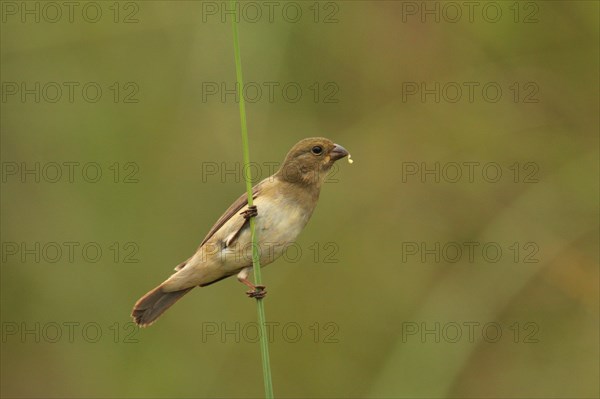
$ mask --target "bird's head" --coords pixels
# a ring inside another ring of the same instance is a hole
[[[290,182],[305,185],[315,185],[319,187],[325,179],[326,175],[336,161],[349,155],[348,151],[343,147],[326,138],[318,137],[302,139],[301,141],[294,145],[287,155],[280,169],[278,170],[277,175],[284,180]]]

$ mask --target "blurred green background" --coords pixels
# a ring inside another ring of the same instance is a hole
[[[356,162],[351,166],[342,161],[322,191],[318,208],[296,245],[299,250],[265,269],[267,319],[275,324],[270,350],[276,397],[587,398],[599,397],[598,198],[599,189],[598,2],[474,2],[472,12],[462,2],[308,2],[243,3],[240,24],[242,59],[248,96],[257,100],[247,105],[251,157],[266,178],[269,162],[280,162],[293,144],[303,137],[326,136],[348,148]],[[3,2],[1,44],[2,265],[1,270],[1,396],[26,398],[259,397],[263,394],[259,347],[255,338],[256,308],[235,278],[192,292],[149,329],[137,330],[129,323],[130,308],[141,295],[170,275],[173,267],[190,256],[213,223],[244,188],[238,167],[242,157],[238,105],[230,92],[235,82],[231,26],[224,2],[164,1],[74,3],[72,15],[62,2]],[[475,243],[473,259],[467,255],[468,243]],[[476,162],[471,179],[466,162]],[[69,162],[75,173],[69,182]]]

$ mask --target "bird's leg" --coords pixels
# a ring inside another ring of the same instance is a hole
[[[247,208],[248,209],[240,213],[244,218],[244,219],[248,220],[252,217],[254,217],[258,215],[257,209],[256,205],[252,205]]]
[[[246,292],[249,298],[254,298],[261,299],[265,297],[267,292],[266,290],[266,286],[262,285],[255,285],[251,283],[248,279],[249,274],[253,267],[246,267],[239,272],[237,276],[238,281],[239,281],[252,289]]]

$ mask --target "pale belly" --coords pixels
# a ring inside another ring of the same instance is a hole
[[[255,219],[256,231],[261,266],[265,266],[280,257],[290,245],[295,245],[296,240],[308,221],[311,215],[301,207],[293,203],[281,201],[263,201],[259,198],[255,201],[258,211],[258,215]],[[252,265],[252,248],[249,228],[245,227],[231,245],[221,249],[222,267],[229,271],[235,271]]]
[[[173,275],[166,283],[165,288],[172,290],[182,289],[197,285],[207,284],[228,276],[236,274],[241,270],[252,265],[252,250],[250,230],[248,226],[244,227],[235,238],[230,239],[239,228],[233,228],[236,222],[232,221],[225,224],[189,261],[185,267]],[[307,210],[293,201],[287,201],[279,198],[267,201],[259,196],[254,202],[258,210],[258,216],[254,217],[258,242],[261,268],[268,265],[281,256],[290,245],[295,245],[296,239],[307,223],[313,210]]]

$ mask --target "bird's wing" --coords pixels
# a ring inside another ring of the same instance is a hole
[[[206,236],[203,240],[200,246],[204,245],[232,216],[236,215],[242,208],[248,204],[248,198],[247,193],[244,193],[231,205],[217,221],[209,231]],[[263,185],[264,181],[253,187],[252,199],[256,199],[260,192]]]
[[[248,200],[247,193],[244,193],[235,201],[232,204],[217,221],[209,231],[201,243],[199,248],[203,246],[224,224],[234,216],[243,208],[248,204]],[[260,193],[263,186],[266,180],[264,180],[253,187],[253,199],[256,199]],[[176,266],[175,269],[177,271],[181,270],[188,262],[191,258]],[[235,237],[240,230],[247,224],[244,221],[239,227],[232,237]]]

